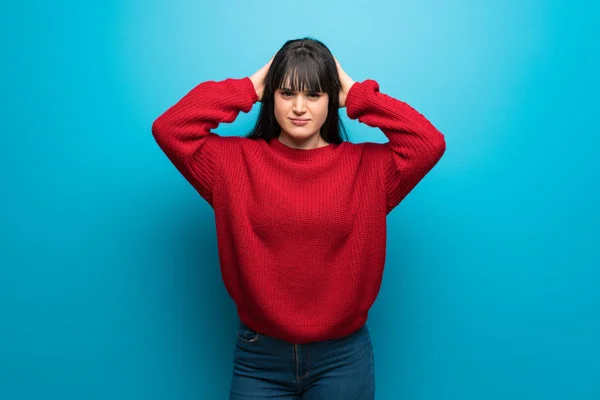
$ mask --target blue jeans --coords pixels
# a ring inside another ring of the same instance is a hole
[[[374,400],[375,383],[374,378],[374,357],[369,333],[366,324],[357,331],[343,338],[303,344],[294,344],[268,336],[251,329],[240,321],[237,333],[229,400],[290,399],[315,400]]]

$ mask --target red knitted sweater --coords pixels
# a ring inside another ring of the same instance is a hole
[[[155,140],[173,164],[214,210],[221,272],[226,289],[236,304],[239,317],[245,324],[259,332],[293,343],[300,344],[343,337],[361,328],[380,289],[386,255],[386,216],[438,162],[446,148],[444,137],[425,117],[405,103],[380,92],[378,83],[371,79],[354,83],[346,96],[347,117],[380,129],[390,141],[383,144],[373,142],[330,144],[320,148],[304,150],[292,148],[273,138],[270,142],[237,136],[220,136],[211,131],[221,123],[233,123],[240,111],[249,112],[258,98],[251,80],[246,78],[201,82],[154,121],[152,131]]]

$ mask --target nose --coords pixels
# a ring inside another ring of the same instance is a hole
[[[305,110],[305,99],[304,101],[303,95],[299,94],[295,98],[293,105],[293,111],[297,113],[303,113]]]

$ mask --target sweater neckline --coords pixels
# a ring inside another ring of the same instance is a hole
[[[299,161],[308,161],[323,160],[335,154],[335,152],[339,145],[332,143],[321,147],[310,149],[301,149],[290,147],[281,142],[278,138],[273,138],[268,142],[269,148],[287,158]]]

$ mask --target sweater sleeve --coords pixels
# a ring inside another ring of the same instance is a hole
[[[379,85],[375,80],[368,79],[362,82],[354,83],[347,94],[346,105],[348,117],[371,126],[380,128],[389,140],[382,145],[381,167],[383,171],[387,203],[386,208],[387,214],[406,197],[409,193],[435,165],[445,152],[446,146],[444,136],[421,114],[406,103],[384,94],[379,91]]]
[[[222,138],[210,130],[217,128],[220,123],[230,123],[235,120],[240,111],[249,112],[258,98],[253,84],[249,77],[239,78],[230,78],[220,81],[205,81],[196,86],[155,120],[152,125],[152,133],[158,145],[178,170],[208,203],[213,207],[213,188],[219,176],[220,164],[223,159],[222,148]]]

